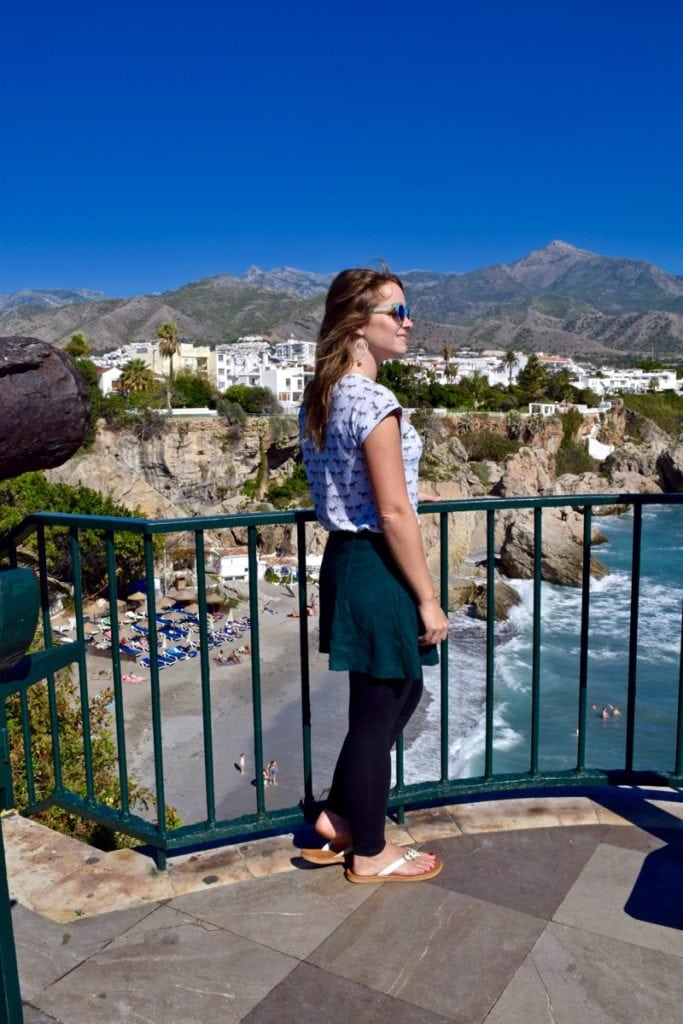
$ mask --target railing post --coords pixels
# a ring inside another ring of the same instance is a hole
[[[450,747],[449,728],[449,640],[448,635],[440,647],[440,688],[441,710],[440,739],[441,773],[441,782],[447,782],[449,774],[449,751]],[[442,610],[448,616],[448,571],[449,567],[448,552],[448,513],[441,512],[440,517],[440,598]]]
[[[2,830],[0,824],[0,1024],[23,1024],[23,1014],[11,914],[11,907]],[[4,698],[2,702],[4,718]]]
[[[541,624],[542,568],[542,548],[543,544],[542,527],[542,507],[534,507],[534,550],[533,595],[532,652],[532,678],[531,682],[532,698],[530,733],[530,776],[538,775],[540,732],[540,691],[541,669]]]
[[[583,551],[580,639],[579,670],[579,704],[578,719],[577,772],[582,772],[585,767],[588,665],[589,624],[590,608],[590,585],[591,577],[590,573],[592,522],[592,507],[587,505],[584,509],[583,534]]]
[[[637,504],[634,509],[631,573],[631,596],[628,663],[627,729],[626,742],[625,767],[628,773],[633,773],[634,755],[635,715],[636,708],[639,607],[641,559],[642,521],[642,504]]]

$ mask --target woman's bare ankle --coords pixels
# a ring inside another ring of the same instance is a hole
[[[352,841],[352,837],[349,823],[347,819],[329,810],[323,810],[317,818],[315,825],[316,832],[320,835],[327,841],[332,843],[339,848],[345,848],[351,845]]]

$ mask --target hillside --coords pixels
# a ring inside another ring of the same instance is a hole
[[[438,352],[443,346],[506,349],[513,347],[620,363],[645,356],[681,363],[683,348],[683,277],[670,275],[648,262],[605,257],[556,241],[514,263],[491,266],[463,274],[410,271],[401,275],[416,315],[413,342]],[[331,277],[285,267],[267,272],[253,266],[242,276],[218,274],[157,295],[93,301],[83,292],[80,299],[54,308],[25,302],[33,293],[23,291],[21,301],[0,312],[0,335],[28,334],[63,346],[75,331],[83,331],[95,350],[104,351],[128,343],[150,339],[161,322],[175,319],[182,334],[193,341],[211,344],[229,342],[242,335],[260,333],[278,340],[293,335],[309,340],[315,337],[322,311],[323,296]]]

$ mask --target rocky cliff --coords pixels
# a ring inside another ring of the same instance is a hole
[[[164,416],[150,432],[113,431],[100,422],[94,447],[48,473],[49,479],[91,486],[149,517],[171,517],[232,513],[255,508],[241,490],[246,482],[258,479],[264,484],[289,477],[298,453],[295,418],[249,418],[241,425],[231,425],[221,418],[167,420]],[[683,489],[683,445],[674,443],[654,427],[642,443],[624,440],[629,425],[620,409],[602,418],[601,429],[617,447],[600,474],[594,472],[557,477],[555,462],[563,430],[556,419],[547,421],[521,446],[501,462],[470,463],[456,420],[431,420],[425,433],[425,466],[429,472],[422,489],[442,499],[596,493],[624,493]],[[542,573],[545,580],[578,586],[581,578],[583,517],[569,502],[566,507],[543,511]],[[533,575],[533,512],[501,509],[496,516],[495,542],[503,574],[520,579]],[[466,510],[449,521],[449,575],[477,577],[474,563],[486,553],[486,513]],[[430,569],[436,573],[439,566],[439,517],[426,515],[421,520]],[[505,432],[505,417],[477,417],[477,430]],[[291,540],[289,528],[273,528],[266,543],[287,549]],[[325,534],[317,527],[308,532],[309,551],[321,551]],[[598,577],[607,571],[597,558],[591,557],[591,574]],[[243,531],[234,529],[225,541],[244,542]],[[623,509],[618,500],[603,510],[609,514]],[[593,544],[605,538],[594,527]],[[486,605],[479,585],[478,607]],[[586,420],[580,430],[589,430]]]

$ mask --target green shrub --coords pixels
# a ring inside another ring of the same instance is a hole
[[[246,480],[241,488],[240,493],[253,500],[257,498],[258,485],[255,477]]]
[[[524,424],[522,416],[517,410],[511,410],[506,417],[506,421],[507,435],[510,440],[517,440],[522,436]]]
[[[491,481],[489,467],[486,462],[473,462],[468,464],[469,467],[482,484],[487,490],[491,485]]]
[[[489,431],[478,431],[462,435],[461,440],[467,452],[469,461],[481,462],[486,461],[501,462],[509,455],[518,451],[520,446],[518,442]]]
[[[556,456],[556,472],[558,476],[566,474],[578,475],[595,470],[595,463],[584,446],[574,441],[561,444]]]
[[[77,696],[77,687],[68,669],[57,673],[55,688],[62,778],[64,787],[86,797],[86,787],[81,706]],[[96,799],[112,808],[120,808],[121,792],[110,702],[114,691],[106,689],[90,698],[89,705],[93,780]],[[55,785],[49,692],[47,682],[32,685],[27,692],[28,721],[30,726],[33,779],[36,803],[50,798]],[[34,816],[44,824],[57,831],[104,850],[136,845],[138,841],[117,832],[108,827],[53,805],[46,808]],[[26,757],[23,738],[21,702],[18,693],[7,697],[7,721],[15,806],[21,810],[29,807],[29,796],[26,778]],[[139,812],[157,804],[152,792],[129,777],[128,790],[131,809]],[[167,806],[166,823],[170,829],[182,824],[173,808]]]
[[[305,503],[310,504],[310,496],[307,479],[303,462],[298,462],[295,466],[290,476],[280,483],[273,483],[268,487],[265,498],[277,508],[284,508],[293,504],[298,505]]]
[[[583,417],[579,411],[575,409],[571,409],[565,413],[562,413],[560,417],[562,425],[563,435],[562,445],[568,444],[574,441],[583,423]]]
[[[535,436],[544,432],[546,425],[546,417],[539,413],[534,413],[527,417],[525,421],[525,437],[530,440]]]
[[[660,393],[637,395],[623,394],[622,397],[625,408],[649,419],[667,433],[675,437],[683,430],[683,396],[669,391]]]

